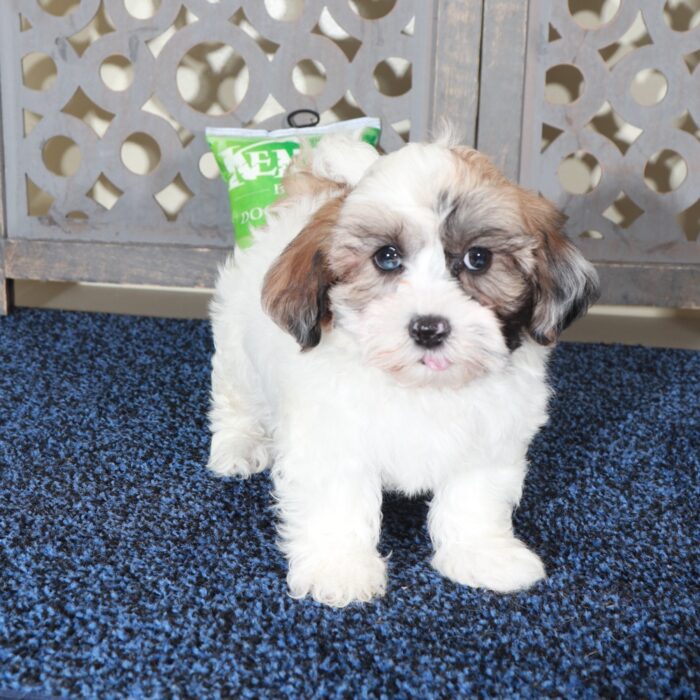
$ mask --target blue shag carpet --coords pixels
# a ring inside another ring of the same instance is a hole
[[[245,482],[216,480],[206,473],[210,332],[205,323],[20,309],[0,322],[0,696],[119,698],[258,698],[605,697],[638,698],[699,697],[700,639],[698,602],[700,353],[618,346],[563,344],[555,352],[550,370],[557,392],[550,422],[531,446],[531,469],[516,520],[516,531],[543,557],[550,577],[527,593],[505,596],[459,587],[432,572],[424,501],[387,497],[381,550],[391,553],[388,595],[376,603],[336,610],[290,599],[285,592],[285,563],[275,545],[269,478],[264,473]]]

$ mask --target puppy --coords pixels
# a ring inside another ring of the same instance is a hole
[[[599,290],[596,271],[561,233],[562,217],[550,203],[506,180],[484,155],[472,149],[439,143],[414,143],[381,158],[370,146],[331,136],[293,162],[285,180],[286,198],[274,208],[251,248],[237,251],[221,270],[211,311],[215,344],[212,379],[210,471],[222,476],[247,476],[271,464],[279,517],[280,542],[289,564],[287,582],[291,594],[338,607],[384,594],[387,562],[377,551],[383,490],[431,495],[428,526],[434,550],[432,565],[439,573],[460,584],[503,592],[527,588],[546,575],[541,560],[513,535],[511,515],[519,500],[527,467],[526,454],[531,439],[547,419],[546,359],[560,331],[585,311]]]

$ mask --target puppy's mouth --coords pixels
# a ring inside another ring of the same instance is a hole
[[[452,363],[449,359],[442,355],[432,354],[426,354],[420,359],[421,363],[429,369],[438,372],[447,370],[452,364]]]

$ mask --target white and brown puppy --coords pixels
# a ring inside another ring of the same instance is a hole
[[[521,495],[529,442],[546,420],[549,392],[545,375],[548,352],[560,331],[585,311],[597,293],[597,273],[561,233],[562,217],[550,203],[506,180],[486,157],[472,149],[415,143],[382,158],[364,144],[330,138],[292,165],[285,182],[288,196],[272,213],[250,249],[237,251],[222,270],[211,309],[216,352],[213,359],[210,469],[217,474],[246,476],[271,464],[283,547],[289,562],[289,592],[339,607],[384,593],[387,563],[378,552],[383,489],[431,496],[428,525],[434,548],[433,566],[446,577],[462,584],[504,592],[526,588],[546,575],[541,560],[513,535],[511,515]]]

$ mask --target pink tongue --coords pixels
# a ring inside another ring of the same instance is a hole
[[[423,359],[423,363],[429,368],[436,371],[442,371],[446,369],[450,366],[451,362],[444,357],[434,356],[425,356]]]

